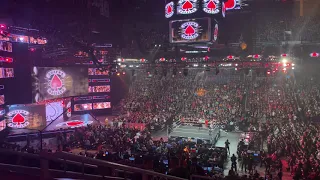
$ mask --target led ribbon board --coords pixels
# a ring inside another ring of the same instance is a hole
[[[198,0],[179,0],[177,4],[177,14],[190,14],[195,13],[198,9]]]

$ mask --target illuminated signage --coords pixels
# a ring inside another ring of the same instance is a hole
[[[49,86],[47,90],[48,94],[55,96],[58,96],[62,94],[67,90],[65,86],[64,85],[64,78],[66,77],[66,73],[64,71],[58,70],[50,70],[46,75],[46,77],[48,81],[48,86]]]
[[[181,37],[181,38],[189,40],[196,39],[199,35],[198,31],[199,25],[197,22],[194,22],[190,21],[192,22],[187,22],[182,24],[181,27],[181,32],[182,30]]]
[[[71,121],[63,122],[56,125],[57,128],[74,128],[86,126],[93,123],[93,121],[85,121],[77,120],[73,120]]]
[[[226,0],[225,3],[226,10],[241,9],[241,6],[248,6],[248,5],[243,3],[243,0]]]
[[[226,7],[224,2],[222,2],[222,11],[221,9],[222,13],[222,17],[225,18],[226,14]]]
[[[217,41],[219,29],[218,28],[218,24],[216,24],[215,27],[213,35],[213,42],[216,42]]]
[[[310,57],[319,57],[319,53],[315,52],[314,52],[310,54]]]
[[[175,3],[172,2],[168,3],[165,7],[165,17],[168,18],[172,17],[174,13],[174,4]]]
[[[219,8],[220,4],[219,0],[203,0],[203,11],[209,14],[216,14],[220,12]]]
[[[191,14],[196,12],[198,7],[198,3],[197,0],[179,0],[177,6],[177,13],[180,14]]]
[[[23,110],[13,110],[7,114],[9,118],[8,126],[14,128],[24,128],[28,126],[30,124],[28,120],[28,115],[31,114],[27,111]]]

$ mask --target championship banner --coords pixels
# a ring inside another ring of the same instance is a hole
[[[32,72],[33,82],[33,102],[37,102],[49,99],[55,99],[65,97],[84,95],[88,94],[88,69],[79,67],[34,67]]]

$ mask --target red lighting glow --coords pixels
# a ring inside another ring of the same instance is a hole
[[[319,57],[319,53],[315,52],[314,52],[310,54],[310,57]]]
[[[260,55],[258,54],[254,55],[253,54],[253,58],[257,59],[260,58]]]
[[[230,55],[226,58],[230,59],[234,59],[234,56]]]
[[[181,60],[181,61],[185,61],[187,58],[186,57],[182,57]]]
[[[5,58],[5,61],[10,63],[14,61],[13,60],[12,58]]]
[[[288,54],[281,54],[281,57],[288,57]]]

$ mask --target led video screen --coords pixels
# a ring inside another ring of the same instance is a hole
[[[168,18],[172,17],[174,13],[174,2],[170,2],[166,4],[165,9],[165,17]]]
[[[46,121],[51,121],[56,119],[61,115],[62,115],[64,111],[63,103],[62,101],[60,102],[53,102],[46,104]]]
[[[32,72],[33,82],[33,102],[37,102],[49,99],[53,99],[65,97],[84,95],[88,94],[88,72],[87,68],[73,67],[34,67]]]
[[[201,0],[179,0],[177,3],[177,14],[192,14],[196,12],[197,12],[197,11],[199,7],[199,1]]]
[[[10,42],[0,41],[0,51],[12,52],[12,43]]]
[[[202,2],[203,8],[202,6],[203,11],[209,14],[218,14],[220,12],[220,8],[221,4],[220,0],[203,0],[203,4]]]
[[[7,114],[6,113],[7,119],[7,126],[14,129],[24,129],[22,128],[33,129],[42,130],[46,125],[46,112],[45,105],[11,105]]]
[[[92,103],[85,103],[83,104],[75,104],[74,107],[74,111],[85,111],[92,110]]]
[[[106,85],[102,86],[89,86],[88,89],[89,93],[95,93],[106,92],[110,92],[110,85]]]
[[[1,121],[0,122],[0,131],[3,131],[6,127],[6,122],[7,121],[3,120]]]
[[[173,43],[188,43],[203,42],[207,42],[211,41],[211,19],[209,18],[198,18],[196,19],[178,20],[170,21],[169,25],[170,35],[170,42]]]
[[[93,103],[93,109],[106,109],[111,108],[111,102],[96,102],[98,103]]]
[[[5,96],[4,95],[0,95],[0,105],[6,104],[5,103]]]
[[[105,76],[109,75],[109,71],[108,70],[104,70],[97,68],[88,68],[88,75],[105,75]]]
[[[12,68],[0,68],[0,78],[9,78],[14,77],[14,69]]]

